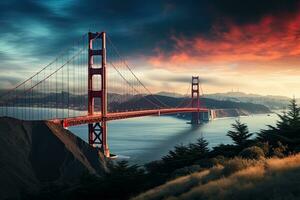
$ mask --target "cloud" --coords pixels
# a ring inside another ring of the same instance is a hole
[[[191,82],[191,76],[193,75],[178,75],[170,73],[164,74],[165,73],[157,74],[153,74],[149,73],[146,77],[147,81],[149,78],[149,80],[167,83],[175,83],[179,84],[183,83],[187,84]],[[220,80],[220,79],[216,77],[200,76],[199,77],[200,84],[204,85],[219,86],[229,86],[236,85],[237,83],[233,81],[224,80]],[[241,83],[238,85],[242,85]]]
[[[263,0],[265,1],[257,0],[246,1],[234,0],[225,0],[227,1],[219,0],[211,0],[212,6],[216,12],[219,18],[229,18],[235,22],[239,24],[254,23],[260,20],[267,15],[271,15],[276,16],[285,13],[285,14],[292,13],[297,13],[299,6],[299,1],[297,0],[281,1],[283,0]]]
[[[291,32],[298,32],[298,22],[293,19],[299,10],[298,1],[266,0],[262,2],[258,0],[247,1],[231,0],[226,1],[218,0],[202,0],[198,1],[190,0],[176,0],[148,1],[130,0],[125,3],[115,0],[69,0],[61,1],[57,0],[47,1],[25,0],[21,1],[13,0],[2,0],[0,4],[0,21],[1,25],[0,36],[0,54],[1,59],[0,64],[1,73],[10,72],[14,69],[21,69],[15,72],[14,76],[21,77],[31,74],[54,59],[60,51],[72,45],[80,36],[88,31],[106,31],[123,56],[139,63],[137,69],[159,67],[173,72],[194,69],[205,69],[208,73],[201,74],[202,81],[220,87],[230,83],[221,76],[212,78],[211,72],[230,71],[238,69],[247,69],[268,68],[272,64],[273,68],[282,69],[283,64],[292,74],[299,65],[298,54],[299,49],[291,47],[298,45],[298,41],[293,44],[292,38],[287,37],[287,42],[275,42],[276,37],[282,38],[285,28]],[[247,32],[252,33],[262,31],[265,37],[251,37]],[[186,78],[179,80],[175,77],[172,82],[189,80]],[[285,26],[286,22],[295,22],[290,27]],[[272,19],[270,26],[263,24],[268,22],[268,18]],[[248,31],[252,27],[256,27],[255,32]],[[165,88],[157,83],[154,87]],[[266,40],[265,46],[258,42]],[[264,51],[265,47],[272,50]]]
[[[209,36],[212,25],[222,17],[237,21],[240,19],[246,19],[260,18],[266,14],[278,13],[279,11],[293,13],[295,12],[296,2],[293,0],[283,3],[278,0],[273,1],[267,0],[263,2],[256,0],[247,3],[234,0],[225,1],[215,0],[205,0],[199,1],[187,0],[183,2],[179,0],[147,1],[130,0],[125,3],[121,3],[117,0],[90,0],[86,1],[82,0],[52,1],[42,1],[26,0],[22,1],[10,0],[12,1],[5,0],[0,2],[0,19],[2,28],[0,32],[0,35],[3,40],[8,40],[10,36],[17,35],[10,39],[11,44],[16,44],[20,45],[35,57],[46,57],[55,56],[57,51],[71,45],[74,40],[89,30],[107,31],[120,49],[122,54],[134,57],[139,54],[144,55],[152,55],[155,45],[161,45],[163,50],[169,50],[174,48],[170,35],[174,35],[177,39],[183,36],[188,39],[196,36],[202,34]],[[250,20],[242,20],[246,22]]]
[[[21,77],[12,76],[8,75],[0,75],[1,88],[11,88],[15,86],[19,81]]]
[[[275,66],[271,67],[272,63],[282,63],[289,64],[288,59],[297,58],[300,54],[300,14],[291,14],[287,16],[266,16],[257,23],[253,23],[238,25],[231,21],[227,21],[223,24],[214,24],[212,34],[209,38],[200,34],[192,38],[171,36],[174,46],[174,50],[166,51],[158,47],[155,50],[157,55],[149,56],[148,60],[151,65],[163,68],[183,68],[187,67],[192,68],[208,65],[225,65],[239,64],[238,68],[249,70],[249,65],[268,68],[280,68],[283,66]]]

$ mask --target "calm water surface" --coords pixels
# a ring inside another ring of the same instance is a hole
[[[195,127],[189,124],[185,120],[170,116],[154,116],[152,117],[144,117],[108,122],[108,140],[110,151],[122,158],[128,159],[132,163],[136,163],[141,164],[150,161],[159,159],[176,145],[194,142],[198,139],[196,138],[204,137],[209,143],[210,148],[219,144],[228,144],[232,142],[228,136],[226,136],[227,131],[231,129],[231,124],[238,118],[228,118],[216,119],[200,126]],[[8,115],[20,118],[37,119],[46,114],[48,118],[56,116],[66,116],[66,114],[72,114],[76,115],[85,114],[78,111],[56,110],[40,112],[40,108],[31,109],[29,108],[18,108],[9,108]],[[278,119],[276,114],[262,114],[258,115],[253,115],[244,117],[240,117],[240,120],[248,125],[250,132],[256,133],[261,129],[267,128],[266,125],[274,125]],[[83,140],[87,141],[88,132],[87,125],[68,128]],[[5,111],[0,108],[0,112]],[[31,113],[27,113],[29,109]]]
[[[227,118],[217,119],[196,127],[186,123],[187,121],[170,116],[162,116],[158,117],[155,116],[151,117],[146,117],[129,119],[117,121],[108,122],[108,139],[110,151],[115,154],[119,155],[119,157],[128,159],[131,163],[137,163],[141,164],[149,161],[156,160],[160,158],[176,145],[194,142],[200,137],[204,137],[209,143],[209,147],[215,146],[221,143],[228,144],[232,142],[228,136],[226,136],[227,131],[231,129],[231,124],[238,118]],[[266,125],[274,125],[278,119],[277,114],[266,115],[268,114],[262,114],[258,115],[253,115],[244,117],[240,117],[240,120],[248,125],[249,131],[254,133],[262,129],[266,128]],[[71,127],[70,130],[87,142],[87,126],[78,126],[76,127]]]

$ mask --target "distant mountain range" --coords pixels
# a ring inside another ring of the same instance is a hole
[[[184,95],[178,93],[170,92],[159,92],[155,94],[161,96],[174,97],[176,98],[185,97]]]
[[[221,101],[240,102],[247,103],[260,104],[265,106],[272,110],[281,109],[286,109],[291,99],[287,97],[283,96],[265,95],[266,96],[255,94],[249,94],[241,92],[226,92],[228,93],[223,93],[205,94],[202,98],[217,100]],[[69,94],[65,92],[57,94],[53,93],[47,94],[35,93],[30,97],[36,99],[33,101],[38,101],[46,99],[46,101],[54,102],[57,99],[62,99],[63,104],[66,104],[68,99],[70,102],[74,102],[74,104],[79,104],[82,102],[86,101],[87,95],[74,95],[70,94],[67,100],[68,95]],[[131,95],[124,95],[113,93],[109,93],[109,99],[112,99],[112,101],[119,103],[125,102],[129,100],[133,97],[138,97],[138,95],[133,96]],[[180,98],[189,97],[178,93],[161,91],[155,95],[175,98]],[[6,91],[0,89],[0,94],[4,94]],[[19,93],[17,92],[16,94],[12,94],[12,98]],[[296,100],[300,103],[300,99]],[[0,99],[0,104],[2,100],[4,99]],[[29,96],[25,97],[28,98]],[[19,100],[18,102],[22,101]]]
[[[256,95],[249,95],[242,93],[235,93],[233,94],[227,93],[225,94],[214,94],[206,95],[201,98],[201,106],[212,109],[235,109],[240,113],[248,114],[269,113],[270,109],[281,108],[287,105],[289,100],[287,97],[286,99],[277,97],[264,97]],[[172,107],[184,107],[188,105],[190,101],[190,97],[174,93],[162,92],[158,95],[126,95],[111,93],[108,94],[108,107],[109,111],[118,111],[131,110],[150,109]],[[42,106],[46,103],[46,107],[52,107],[67,108],[67,105],[71,105],[72,109],[83,110],[87,110],[87,95],[77,95],[69,94],[66,92],[61,93],[49,93],[51,94],[34,93],[30,96],[26,96],[26,98],[20,98],[16,101],[12,101],[5,105],[10,106],[20,106],[29,105],[25,103],[29,101],[36,106]],[[95,100],[95,104],[98,108],[100,104],[99,99]]]
[[[266,96],[255,94],[248,94],[241,92],[228,92],[226,93],[205,94],[203,97],[206,98],[217,100],[225,101],[238,102],[261,104],[268,107],[270,109],[285,109],[289,103],[291,99],[287,97],[283,96],[279,96],[267,95]],[[164,94],[165,96],[174,97],[183,97],[183,95],[175,93],[161,92],[157,94]],[[297,102],[300,102],[299,98]]]
[[[133,98],[128,100],[128,101],[117,103],[112,104],[111,107],[112,110],[131,110],[143,108],[153,109],[159,106],[167,105],[171,107],[184,107],[189,105],[190,99],[189,97],[183,97],[179,98],[167,96],[156,95],[150,96],[151,95],[139,98]],[[218,100],[206,98],[201,98],[201,106],[211,109],[221,109],[226,110],[226,109],[230,110],[235,109],[241,111],[240,113],[249,114],[269,113],[270,109],[264,105],[251,103],[247,102],[235,102],[227,100]]]

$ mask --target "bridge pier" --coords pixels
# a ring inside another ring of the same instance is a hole
[[[92,124],[88,124],[89,138],[89,144],[90,144],[95,147],[100,149],[106,157],[110,157],[110,153],[107,142],[107,135],[106,120],[105,122],[101,121],[103,122],[99,122]]]
[[[199,76],[194,77],[193,75],[192,79],[191,96],[191,105],[193,108],[197,108],[200,109],[200,104],[199,87]],[[197,112],[193,112],[192,115],[191,120],[191,124],[198,125],[196,124],[200,124],[200,113],[199,111]]]
[[[200,121],[199,112],[195,112],[197,113],[192,113],[191,124],[196,125],[200,124]]]
[[[89,144],[100,149],[106,157],[110,157],[110,154],[107,141],[107,124],[106,120],[107,116],[107,86],[106,81],[107,83],[106,76],[106,32],[99,32],[93,33],[89,32],[88,35],[89,44],[88,49],[88,115],[93,115],[95,107],[95,100],[96,98],[100,99],[101,116],[101,121],[92,124],[88,124],[89,136]],[[101,56],[101,68],[97,67],[98,66],[94,67],[94,56]],[[93,77],[96,76],[101,77],[100,86],[101,90],[95,88],[100,88],[95,85],[94,86]],[[100,49],[93,49],[93,44],[100,40],[101,40],[101,44],[102,48]]]
[[[210,120],[211,118],[212,120],[211,111],[212,110],[208,110],[204,112],[200,112],[199,114],[200,116],[199,117],[200,121],[205,121],[206,122]]]

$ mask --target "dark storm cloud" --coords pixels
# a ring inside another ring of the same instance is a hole
[[[297,12],[299,9],[299,0],[241,0],[211,0],[212,4],[216,12],[219,17],[228,17],[234,21],[240,23],[244,23],[255,22],[261,18],[267,15],[273,15],[293,13]]]
[[[67,34],[66,29],[71,28],[74,23],[73,19],[65,16],[63,17],[56,14],[48,7],[39,3],[39,1],[27,0],[18,1],[14,0],[9,1],[0,1],[0,19],[1,27],[0,34],[1,40],[6,42],[6,45],[1,45],[1,50],[5,52],[7,48],[11,51],[12,47],[17,51],[22,51],[23,53],[27,53],[27,56],[36,57],[41,59],[45,56],[52,56],[58,53],[58,50],[65,46],[68,41],[70,45],[73,39],[79,35],[71,34]],[[48,28],[47,33],[44,29],[39,30],[39,26],[42,25]],[[40,35],[33,34],[33,32],[40,33]],[[15,56],[15,60],[19,59]]]
[[[117,16],[117,26],[123,27],[125,23],[130,30],[129,34],[116,32],[113,36],[124,52],[131,52],[145,54],[151,54],[155,48],[159,46],[160,50],[167,51],[175,48],[172,37],[183,37],[187,38],[196,36],[200,34],[205,37],[209,38],[214,36],[212,32],[213,27],[216,23],[221,25],[229,20],[235,23],[241,24],[246,23],[255,23],[267,15],[289,14],[297,12],[299,7],[299,0],[284,1],[282,0],[247,0],[243,1],[239,0],[204,0],[200,1],[190,0],[166,0],[162,1],[151,1],[151,4],[140,5],[141,3],[131,3],[128,10],[131,14],[128,16],[127,9],[116,10]],[[119,23],[120,16],[123,20]],[[133,8],[135,12],[131,12]],[[136,12],[143,10],[144,12]]]
[[[239,23],[244,23],[257,20],[267,14],[276,14],[280,12],[287,12],[291,13],[297,11],[299,1],[291,0],[287,1],[279,0],[247,0],[243,1],[237,0],[172,0],[152,1],[130,0],[126,1],[108,0],[87,0],[75,1],[72,0],[62,1],[57,0],[49,1],[21,0],[23,1],[12,0],[0,1],[0,20],[1,24],[0,37],[4,40],[8,41],[11,46],[18,46],[21,48],[26,49],[27,53],[35,57],[51,57],[55,55],[62,49],[73,43],[71,42],[78,38],[89,29],[102,31],[103,30],[107,31],[115,43],[120,49],[122,54],[132,56],[141,54],[146,55],[152,54],[155,47],[160,46],[162,50],[166,50],[174,48],[172,40],[172,36],[181,36],[190,37],[200,34],[210,37],[210,32],[213,24],[224,19],[230,19]],[[32,34],[32,31],[40,32],[45,34],[38,35]],[[37,28],[40,26],[44,26],[46,30]],[[18,37],[11,37],[13,35]]]

